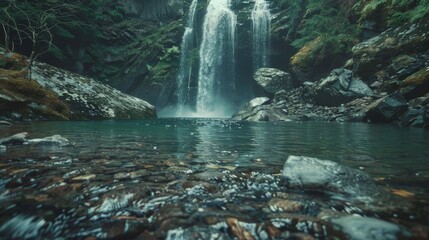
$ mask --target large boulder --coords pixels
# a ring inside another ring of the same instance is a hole
[[[156,112],[154,107],[145,101],[138,98],[127,95],[111,87],[89,78],[76,74],[42,63],[36,63],[33,69],[32,78],[38,82],[42,86],[55,92],[61,100],[69,106],[71,114],[69,119],[132,119],[151,118],[156,117]]]
[[[354,77],[352,71],[345,69],[334,69],[331,73],[327,78],[323,79],[316,84],[313,88],[313,97],[316,104],[324,106],[338,106],[345,103],[349,102],[357,98],[371,96],[374,94],[370,87],[358,78]]]
[[[293,85],[291,77],[289,73],[273,68],[261,68],[257,70],[258,71],[254,74],[254,78],[258,85],[260,86],[267,92],[271,94],[274,94],[279,91],[284,90],[291,90],[293,87]]]
[[[65,146],[72,145],[72,144],[69,140],[64,137],[60,135],[55,135],[42,138],[27,139],[28,135],[27,131],[22,133],[15,134],[9,137],[1,138],[0,139],[0,145],[25,145],[29,144],[36,145],[48,145]]]
[[[376,123],[388,123],[398,119],[403,114],[408,110],[408,105],[406,100],[400,93],[396,92],[379,99],[371,104],[364,110],[365,118],[370,121]]]
[[[368,79],[376,73],[391,63],[393,58],[405,54],[413,54],[426,51],[428,50],[429,42],[429,34],[426,33],[429,31],[429,23],[423,23],[419,24],[414,24],[390,29],[375,37],[354,46],[352,50],[354,62],[354,72],[365,80]]]
[[[329,191],[348,194],[355,197],[370,198],[376,196],[381,192],[381,188],[376,185],[371,177],[361,171],[340,165],[331,161],[301,156],[289,156],[284,165],[282,173],[282,176],[285,180],[286,185],[291,188],[298,188],[306,190],[325,191]]]

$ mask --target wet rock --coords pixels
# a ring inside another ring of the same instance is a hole
[[[343,166],[331,161],[301,156],[289,156],[284,165],[282,175],[288,187],[308,190],[321,191],[330,191],[349,194],[350,195],[369,199],[379,194],[382,190],[374,183],[373,179],[363,172],[358,170]]]
[[[227,233],[226,228],[226,224],[218,224],[211,226],[194,226],[187,228],[178,228],[169,230],[165,239],[169,240],[184,239],[211,239],[224,240],[231,239],[231,236]]]
[[[51,136],[43,138],[32,139],[28,140],[29,145],[30,144],[45,145],[52,145],[65,146],[70,145],[70,144],[69,140],[59,135],[55,135]]]
[[[312,96],[316,104],[324,106],[338,106],[344,103],[346,103],[360,97],[371,96],[375,93],[362,81],[358,78],[354,77],[352,71],[345,69],[334,69],[331,73],[327,78],[323,79],[315,84],[312,89]]]
[[[303,206],[303,204],[297,201],[290,200],[281,198],[273,198],[268,203],[271,209],[274,210],[289,212],[296,212],[300,210]]]
[[[289,73],[287,73],[278,69],[272,68],[261,68],[257,70],[257,71],[254,75],[255,80],[267,93],[274,94],[279,91],[282,90],[291,90],[293,87],[292,80]]]
[[[375,123],[386,123],[391,122],[399,118],[403,114],[407,111],[408,107],[407,101],[403,97],[400,93],[393,93],[393,94],[383,97],[371,104],[364,110],[365,118]]]
[[[376,240],[380,239],[393,240],[397,239],[400,237],[411,237],[411,234],[401,226],[388,222],[374,218],[354,216],[349,216],[333,219],[332,221],[335,230],[340,231],[349,239],[360,240]]]
[[[200,186],[202,187],[209,192],[214,193],[218,190],[217,189],[216,185],[209,183],[205,182],[189,181],[185,181],[182,185],[183,188],[186,189],[192,188],[196,186]]]

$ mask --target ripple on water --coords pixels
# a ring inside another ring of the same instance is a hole
[[[42,229],[46,225],[46,221],[44,219],[32,216],[20,214],[5,222],[0,228],[0,233],[5,236],[10,236],[15,239],[33,239],[38,237]]]

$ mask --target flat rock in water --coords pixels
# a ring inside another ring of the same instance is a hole
[[[365,173],[361,171],[340,165],[331,161],[301,156],[289,156],[284,165],[282,176],[286,181],[288,186],[292,188],[300,188],[308,190],[325,191],[330,191],[349,194],[350,195],[360,197],[373,197],[382,191],[382,189],[374,183],[373,179]]]
[[[31,144],[50,145],[54,145],[65,146],[70,144],[69,140],[59,135],[54,135],[52,136],[51,136],[43,138],[32,139],[28,140],[28,143]]]
[[[338,230],[344,234],[350,239],[357,240],[379,240],[377,239],[393,240],[398,239],[399,236],[410,237],[411,235],[408,231],[404,230],[403,227],[397,225],[389,222],[373,218],[356,216],[348,216],[344,217],[338,218],[332,220],[335,230]]]
[[[10,136],[11,137],[1,138],[0,141],[0,145],[19,145],[23,144],[28,141],[27,140],[28,133],[26,132],[22,132],[24,133],[20,133]]]

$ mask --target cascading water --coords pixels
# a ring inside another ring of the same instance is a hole
[[[192,74],[192,51],[194,47],[194,19],[198,0],[193,0],[190,6],[188,18],[181,44],[180,69],[177,84],[178,97],[177,102],[177,111],[176,115],[183,115],[184,109],[189,106],[191,101],[190,90],[190,86]]]
[[[196,106],[198,115],[203,116],[216,116],[225,115],[225,108],[228,108],[228,95],[235,86],[234,80],[235,50],[235,36],[237,19],[236,16],[230,8],[231,4],[231,0],[211,0],[208,6],[203,26],[203,37],[200,49],[200,62],[197,99]]]
[[[262,67],[267,67],[269,64],[269,58],[271,31],[270,33],[271,23],[271,14],[269,8],[269,4],[264,0],[255,0],[255,4],[251,15],[253,26],[252,33],[253,31],[253,68],[255,72]]]

